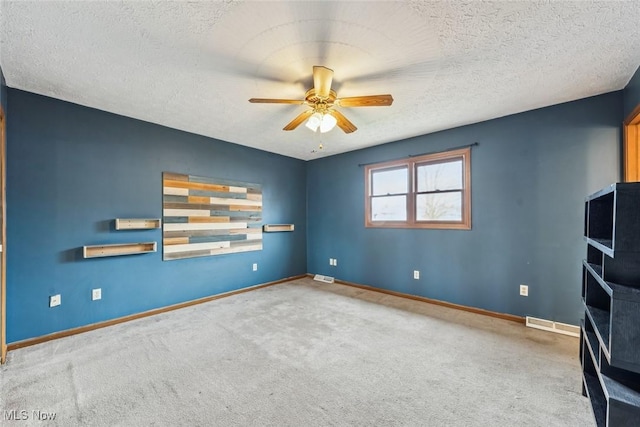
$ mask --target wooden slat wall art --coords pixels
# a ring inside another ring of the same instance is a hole
[[[260,185],[189,175],[163,172],[163,260],[170,260],[262,250],[262,194]]]

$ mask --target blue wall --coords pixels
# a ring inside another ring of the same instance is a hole
[[[627,85],[624,90],[624,112],[623,119],[626,119],[636,106],[640,105],[640,67],[639,67]]]
[[[585,256],[586,247],[582,237],[585,196],[619,179],[619,166],[622,109],[622,91],[586,99],[313,161],[308,163],[308,272],[334,276],[343,280],[485,309],[522,316],[528,315],[575,324],[584,316],[581,301],[581,261]],[[382,161],[474,143],[480,144],[472,149],[472,231],[443,230],[364,229],[364,170],[358,164]],[[518,296],[520,283],[529,284],[529,297]],[[412,278],[413,269],[422,271],[419,281]],[[338,259],[338,267],[328,266],[330,257]]]
[[[307,272],[331,275],[345,280],[516,315],[529,315],[577,324],[583,313],[580,303],[580,265],[585,249],[582,234],[583,197],[619,179],[620,126],[629,99],[639,98],[637,72],[626,90],[309,162],[305,162],[179,131],[21,91],[3,87],[1,103],[12,102],[8,123],[7,215],[8,235],[7,303],[8,343]],[[264,234],[264,251],[168,262],[161,261],[161,247],[156,254],[82,260],[80,247],[87,244],[156,240],[161,243],[161,231],[113,231],[114,217],[161,217],[161,171],[170,171],[262,183],[265,203],[264,223],[295,222],[296,232]],[[473,227],[472,231],[364,229],[364,170],[357,165],[468,144],[476,141],[481,144],[472,150]],[[62,293],[62,306],[49,309],[48,295]],[[91,302],[90,289],[101,286],[104,299]],[[530,284],[530,297],[518,296],[518,284]],[[421,270],[421,280],[411,279],[413,269]],[[328,266],[329,257],[338,258],[338,267]],[[259,272],[251,272],[251,263],[258,262]]]
[[[7,219],[8,232],[7,321],[8,343],[193,299],[306,273],[306,164],[302,161],[207,138],[9,88],[8,93],[11,109],[8,121]],[[163,262],[161,253],[161,230],[131,231],[113,231],[113,219],[120,217],[162,217],[162,184],[161,175],[163,170],[263,184],[264,223],[295,223],[295,232],[264,234],[263,251]],[[158,240],[158,253],[93,259],[82,259],[80,248],[84,245]],[[62,306],[48,308],[49,295],[62,294]],[[92,302],[90,296],[93,287],[102,287],[102,300]],[[251,271],[253,262],[260,264],[257,272]]]

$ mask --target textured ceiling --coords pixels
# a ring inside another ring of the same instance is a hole
[[[302,159],[312,159],[621,89],[625,86],[640,64],[640,5],[638,1],[487,2],[477,1],[331,2],[258,2],[238,1],[210,2],[124,1],[70,2],[0,1],[0,61],[8,86],[207,136]],[[333,87],[340,97],[390,93],[395,98],[391,107],[341,108],[343,112],[359,129],[348,136],[337,128],[326,134],[314,134],[302,125],[289,133],[280,129],[306,108],[299,105],[249,104],[250,97],[303,99],[305,91],[312,86],[312,65],[323,65],[335,70]]]

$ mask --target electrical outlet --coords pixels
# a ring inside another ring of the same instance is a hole
[[[413,278],[417,280],[418,279],[420,278],[420,272],[418,270],[414,270],[413,274]]]
[[[520,286],[520,295],[523,296],[528,296],[528,285],[522,284]]]
[[[59,294],[55,295],[50,296],[49,306],[52,307],[58,306],[61,305],[61,295]]]
[[[258,265],[257,263],[253,263],[252,268],[253,271],[257,271],[258,269]]]
[[[100,300],[101,298],[101,288],[95,288],[97,289],[92,289],[92,300]]]

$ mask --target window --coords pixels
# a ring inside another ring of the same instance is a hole
[[[366,205],[365,227],[405,228],[471,229],[470,147],[467,148],[376,164],[368,165],[365,169]]]

